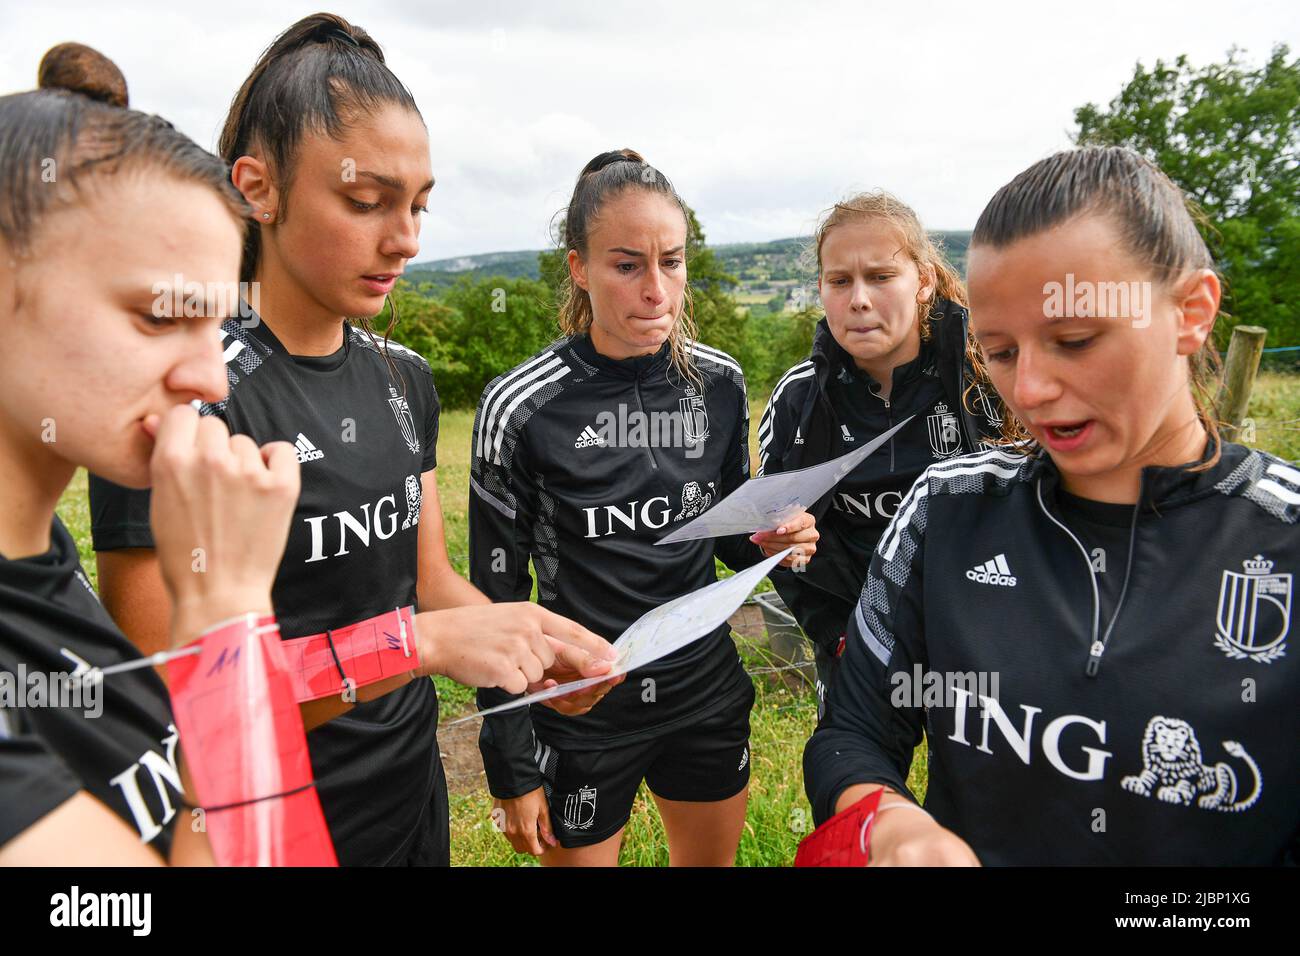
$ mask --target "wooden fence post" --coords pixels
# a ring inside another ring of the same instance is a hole
[[[1263,327],[1238,325],[1233,330],[1225,364],[1223,379],[1215,403],[1218,419],[1226,425],[1221,432],[1225,441],[1235,441],[1248,409],[1250,396],[1255,382],[1267,332]]]

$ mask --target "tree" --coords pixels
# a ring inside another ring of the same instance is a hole
[[[1218,330],[1225,343],[1232,324],[1249,323],[1270,328],[1269,345],[1300,345],[1300,59],[1291,59],[1288,47],[1280,44],[1261,68],[1249,69],[1236,48],[1229,51],[1225,63],[1195,68],[1182,55],[1171,65],[1158,60],[1150,71],[1138,63],[1133,78],[1104,110],[1090,103],[1075,111],[1077,145],[1127,145],[1158,164],[1205,213],[1212,227],[1204,233],[1227,279],[1224,309],[1233,317]]]
[[[687,207],[687,227],[686,258],[692,298],[692,307],[700,341],[731,354],[747,372],[756,366],[759,355],[747,335],[748,312],[739,308],[732,292],[738,282],[735,276],[727,273],[713,250],[707,246],[704,232],[693,210]]]
[[[545,283],[525,278],[490,277],[473,279],[465,277],[442,291],[440,300],[402,286],[392,294],[398,304],[400,320],[392,338],[427,357],[430,362],[443,407],[474,407],[486,383],[542,349],[557,337],[554,297]],[[386,311],[374,322],[381,330],[389,319]]]
[[[466,370],[450,384],[456,388],[461,404],[475,405],[484,386],[498,375],[521,363],[556,339],[558,335],[554,298],[547,285],[533,279],[490,277],[461,281],[443,293],[442,301],[458,316],[452,333],[458,345],[458,356]]]
[[[429,288],[422,284],[418,289],[405,280],[401,280],[389,296],[384,309],[371,323],[377,335],[381,335],[390,323],[393,306],[397,309],[398,320],[391,333],[391,340],[418,352],[429,361],[441,395],[443,379],[461,374],[464,370],[457,357],[457,346],[452,329],[457,317],[452,310],[431,296]]]
[[[540,280],[550,288],[558,306],[559,296],[563,287],[564,278],[568,275],[567,254],[565,248],[559,247],[549,250],[543,250],[538,255],[538,259]]]

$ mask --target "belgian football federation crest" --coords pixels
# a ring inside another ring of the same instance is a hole
[[[693,386],[687,385],[685,389],[685,396],[678,401],[683,423],[685,440],[688,447],[692,447],[705,441],[709,433],[709,424],[706,404],[703,396],[698,394]]]
[[[590,829],[595,819],[597,789],[584,787],[579,789],[576,793],[566,794],[563,811],[563,821],[567,829],[576,830],[583,830]]]
[[[934,413],[927,416],[927,424],[930,446],[935,457],[941,459],[953,456],[961,451],[961,442],[956,415],[949,412],[947,405],[942,402],[935,406]]]
[[[1223,571],[1216,620],[1217,629],[1213,643],[1231,659],[1247,659],[1266,664],[1285,655],[1292,600],[1292,573],[1272,573],[1273,562],[1260,555],[1242,562],[1245,573]]]
[[[981,385],[975,384],[975,404],[990,424],[996,427],[1001,426],[1003,422],[1002,414],[997,402],[987,393]]]
[[[420,452],[421,445],[416,427],[406,398],[398,393],[395,387],[389,385],[390,396],[387,401],[396,418],[410,452],[416,454]]]

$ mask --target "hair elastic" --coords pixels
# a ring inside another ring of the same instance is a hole
[[[354,36],[340,27],[334,26],[325,34],[325,39],[334,38],[339,39],[351,45],[360,51],[361,46]]]

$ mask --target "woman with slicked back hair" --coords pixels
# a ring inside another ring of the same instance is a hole
[[[530,560],[536,572],[539,602],[613,641],[644,612],[715,581],[714,554],[736,570],[797,544],[810,557],[818,535],[809,516],[802,514],[774,533],[655,546],[671,524],[695,517],[749,478],[748,415],[743,373],[732,357],[696,340],[687,287],[686,208],[667,178],[632,149],[600,153],[580,173],[562,225],[569,272],[559,319],[564,338],[485,387],[474,427],[470,514],[471,579],[495,601],[527,600],[531,591]],[[755,695],[725,624],[709,636],[640,670],[624,683],[600,685],[611,698],[587,715],[558,721],[545,711],[510,711],[485,718],[480,739],[489,787],[504,817],[502,828],[515,850],[540,856],[544,865],[614,865],[637,790],[645,779],[665,822],[673,865],[730,865],[744,824],[749,773],[748,716]],[[498,691],[482,691],[479,703],[490,706],[506,697]],[[629,423],[625,434],[612,421]]]
[[[427,132],[411,94],[389,69],[379,46],[367,32],[332,14],[316,14],[296,22],[265,50],[233,101],[219,143],[233,182],[251,211],[240,272],[257,297],[221,330],[231,395],[202,409],[258,442],[279,439],[294,443],[302,470],[302,489],[272,593],[284,638],[332,631],[411,604],[433,613],[419,617],[431,643],[423,674],[443,673],[469,685],[524,687],[551,675],[607,670],[579,648],[607,653],[595,636],[534,606],[496,607],[453,570],[446,553],[435,473],[439,404],[429,365],[420,355],[374,335],[370,323],[418,247],[419,221],[433,185]],[[341,864],[420,865],[449,863],[447,794],[436,738],[438,708],[433,683],[418,676],[372,685],[321,703],[319,718],[335,717],[308,732],[308,742],[323,809]],[[91,485],[93,528],[105,603],[137,646],[151,652],[162,638],[169,607],[159,583],[148,495],[96,480]],[[560,712],[581,712],[595,697],[558,700]]]
[[[1300,707],[1300,660],[1290,645],[1293,576],[1300,563],[1300,470],[1270,454],[1221,440],[1208,398],[1218,361],[1211,333],[1219,312],[1220,281],[1189,202],[1160,169],[1131,150],[1110,146],[1062,152],[1032,165],[996,193],[975,224],[968,269],[972,329],[989,379],[1006,407],[1003,447],[931,466],[912,487],[875,551],[823,719],[804,752],[805,783],[819,823],[866,800],[879,801],[868,839],[872,862],[885,864],[1271,865],[1300,862]],[[931,756],[924,812],[905,787],[909,764],[924,731]]]

